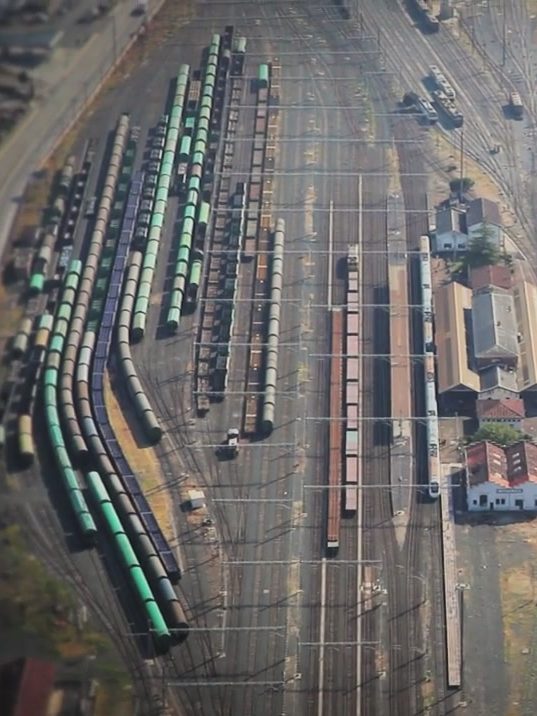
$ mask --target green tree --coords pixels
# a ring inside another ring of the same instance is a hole
[[[463,259],[466,270],[488,265],[495,265],[501,260],[501,254],[499,248],[493,243],[493,231],[491,227],[483,224],[481,231],[473,236]]]
[[[450,192],[457,193],[461,192],[461,180],[462,182],[462,193],[465,193],[471,190],[474,185],[474,181],[468,177],[463,177],[462,180],[458,178],[451,179],[449,183]]]
[[[470,442],[476,442],[484,440],[492,442],[505,447],[526,438],[526,435],[519,430],[507,424],[501,423],[490,423],[483,426],[470,438]]]

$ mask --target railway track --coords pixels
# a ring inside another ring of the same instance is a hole
[[[95,615],[125,664],[132,678],[136,696],[145,713],[152,713],[151,708],[158,690],[154,685],[156,674],[139,652],[139,645],[133,649],[133,639],[127,619],[133,616],[124,613],[116,599],[111,596],[108,585],[104,583],[103,569],[100,558],[94,553],[88,553],[97,582],[102,590],[103,597],[99,598],[86,582],[85,574],[78,566],[59,535],[58,525],[48,506],[41,509],[20,508],[20,518],[31,541],[34,550],[52,572],[59,578],[67,581],[81,603],[87,605]],[[126,584],[120,584],[120,588],[124,589]]]

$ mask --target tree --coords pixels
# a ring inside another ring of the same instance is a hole
[[[500,261],[501,257],[500,251],[493,241],[493,230],[485,224],[483,224],[481,231],[473,236],[463,260],[467,270],[473,268],[490,265],[495,265]]]
[[[470,438],[470,442],[476,442],[484,440],[492,442],[505,447],[526,438],[526,435],[519,430],[507,424],[501,423],[490,423],[483,426]]]
[[[471,190],[474,185],[474,181],[468,177],[463,177],[462,180],[459,178],[455,178],[449,181],[449,186],[451,193],[457,193],[461,192],[461,182],[462,184],[462,193],[465,193]]]

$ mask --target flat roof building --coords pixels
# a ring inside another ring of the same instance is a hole
[[[438,391],[440,395],[449,391],[467,391],[478,393],[480,389],[480,382],[478,374],[471,367],[471,323],[472,293],[470,289],[455,281],[439,288],[435,292],[435,342],[437,350],[437,363]]]

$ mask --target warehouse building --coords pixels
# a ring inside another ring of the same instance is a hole
[[[477,372],[472,369],[471,313],[472,305],[472,293],[470,289],[456,282],[452,282],[439,288],[435,293],[435,341],[437,353],[437,366],[438,388],[439,395],[449,392],[468,392],[476,394],[480,391],[480,381]]]
[[[501,447],[487,441],[483,441],[469,446],[466,450],[466,474],[467,506],[469,511],[537,511],[537,446],[527,441],[521,441],[506,448]]]
[[[517,322],[517,332],[519,356],[518,385],[520,392],[537,390],[537,286],[527,282],[522,282],[513,288],[514,305]]]

